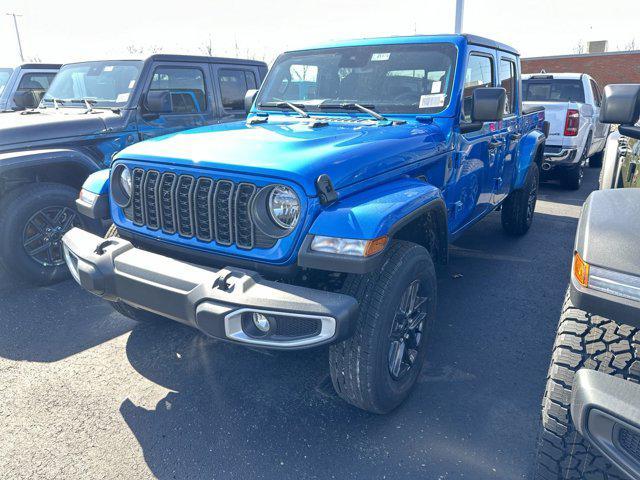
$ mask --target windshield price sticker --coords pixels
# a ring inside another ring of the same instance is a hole
[[[442,89],[442,82],[440,81],[435,81],[432,83],[431,92],[432,94],[436,93],[440,93]]]
[[[112,66],[105,66],[103,70],[105,72],[109,72],[113,71],[114,67]]]
[[[116,99],[116,103],[123,103],[128,101],[129,97],[129,93],[120,93],[122,94],[118,94]]]
[[[425,95],[420,95],[419,108],[433,108],[440,107],[444,106],[445,102],[445,94],[429,94]]]
[[[390,56],[390,53],[374,53],[373,55],[372,53],[371,61],[385,61],[389,60]]]

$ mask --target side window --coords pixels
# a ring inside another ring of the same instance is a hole
[[[154,72],[149,90],[165,90],[170,92],[173,103],[173,113],[182,114],[200,113],[206,111],[207,107],[207,100],[205,91],[204,74],[199,68],[158,67]]]
[[[598,105],[598,108],[601,104],[601,100],[602,100],[599,88],[596,82],[592,79],[591,78],[590,82],[593,93],[594,100],[597,107]]]
[[[46,91],[56,74],[55,72],[49,73],[37,73],[25,73],[22,77],[20,82],[18,86],[18,91],[39,90]]]
[[[493,71],[493,62],[492,58],[480,55],[472,54],[469,58],[467,68],[465,74],[465,80],[463,96],[463,114],[466,121],[470,121],[471,117],[472,101],[473,91],[477,88],[483,88],[490,87],[494,84]]]
[[[220,69],[218,72],[218,78],[222,100],[222,105],[225,110],[244,110],[244,98],[247,90],[257,88],[257,84],[255,76],[253,72],[248,70]]]
[[[514,62],[504,59],[500,59],[500,84],[506,91],[505,115],[510,115],[516,113],[516,74]]]

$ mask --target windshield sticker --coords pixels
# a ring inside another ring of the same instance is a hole
[[[389,60],[390,56],[390,53],[374,53],[373,55],[372,53],[371,61],[385,61]]]
[[[432,95],[434,93],[439,93],[441,92],[442,82],[440,81],[434,81],[432,84],[431,91]]]
[[[136,80],[131,80],[128,86],[129,89],[133,89],[134,85],[135,87]]]
[[[129,97],[129,93],[128,92],[126,93],[117,94],[116,103],[123,103],[128,101]]]
[[[419,108],[433,108],[440,107],[444,106],[445,102],[445,94],[440,93],[438,94],[429,94],[420,96]]]
[[[103,70],[105,72],[109,72],[113,71],[114,67],[112,66],[105,66]]]

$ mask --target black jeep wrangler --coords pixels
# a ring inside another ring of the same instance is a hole
[[[66,277],[69,271],[64,263],[61,240],[63,234],[75,225],[97,231],[101,230],[101,225],[77,214],[75,204],[81,186],[89,174],[108,166],[114,153],[133,143],[149,138],[199,126],[244,119],[244,99],[246,91],[259,87],[267,71],[266,63],[257,61],[193,56],[155,55],[143,60],[90,61],[63,66],[37,108],[14,113],[5,113],[0,116],[0,261],[8,271],[36,284],[52,283]]]

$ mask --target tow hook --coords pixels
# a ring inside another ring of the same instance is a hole
[[[213,283],[212,288],[216,289],[216,288],[226,292],[233,290],[233,284],[228,281],[234,273],[226,269],[224,269],[219,271],[219,275],[218,276]]]
[[[545,163],[542,163],[542,170],[545,171],[549,171],[551,168],[551,164],[547,162],[543,162]]]

